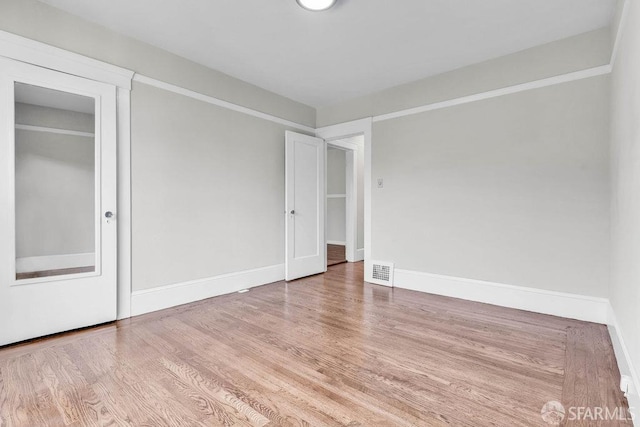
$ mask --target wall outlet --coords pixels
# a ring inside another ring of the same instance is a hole
[[[377,181],[377,187],[379,188],[383,188],[383,180],[382,178],[378,178]]]
[[[626,398],[629,394],[635,394],[634,386],[633,381],[631,377],[626,375],[621,375],[620,386],[621,390],[624,394]]]

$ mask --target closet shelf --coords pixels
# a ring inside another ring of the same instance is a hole
[[[15,127],[18,130],[24,130],[31,131],[52,133],[59,134],[76,136],[89,137],[93,138],[96,135],[93,133],[76,131],[72,130],[62,129],[47,127],[27,125],[20,124],[16,124]]]

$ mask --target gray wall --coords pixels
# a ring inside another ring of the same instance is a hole
[[[327,151],[327,195],[346,194],[346,152],[343,150],[329,147]],[[346,242],[346,197],[339,198],[327,198],[327,240],[337,242]]]
[[[24,130],[16,130],[16,252],[18,258],[52,255],[79,254],[94,252],[95,231],[94,196],[94,138]],[[92,115],[17,103],[16,108],[16,123],[35,126],[51,127],[93,133],[94,121]]]
[[[134,291],[143,289],[284,263],[284,127],[276,124],[141,84],[134,84],[132,95],[132,127],[133,279]]]
[[[640,369],[640,318],[639,314],[640,300],[640,124],[640,5],[636,0],[629,4],[629,12],[612,79],[612,204],[612,279],[610,293],[610,299],[617,317],[624,340],[636,370]]]
[[[609,63],[612,39],[610,28],[605,28],[529,49],[456,70],[406,84],[354,99],[341,104],[317,109],[317,126],[320,127],[366,117],[379,115],[510,86],[581,70]]]
[[[396,268],[595,296],[606,296],[609,277],[609,192],[608,111],[609,81],[607,76],[577,81],[373,124],[372,179],[384,178],[384,189],[372,188],[372,258],[396,262]]]

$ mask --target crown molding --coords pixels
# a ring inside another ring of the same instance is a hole
[[[100,61],[53,46],[0,30],[0,56],[22,62],[27,63],[97,81],[112,84],[118,87],[130,90],[134,72],[130,70]]]

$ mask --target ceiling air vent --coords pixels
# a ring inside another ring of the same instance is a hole
[[[372,270],[371,279],[371,283],[388,286],[393,286],[394,263],[376,261],[372,261],[371,266]]]

